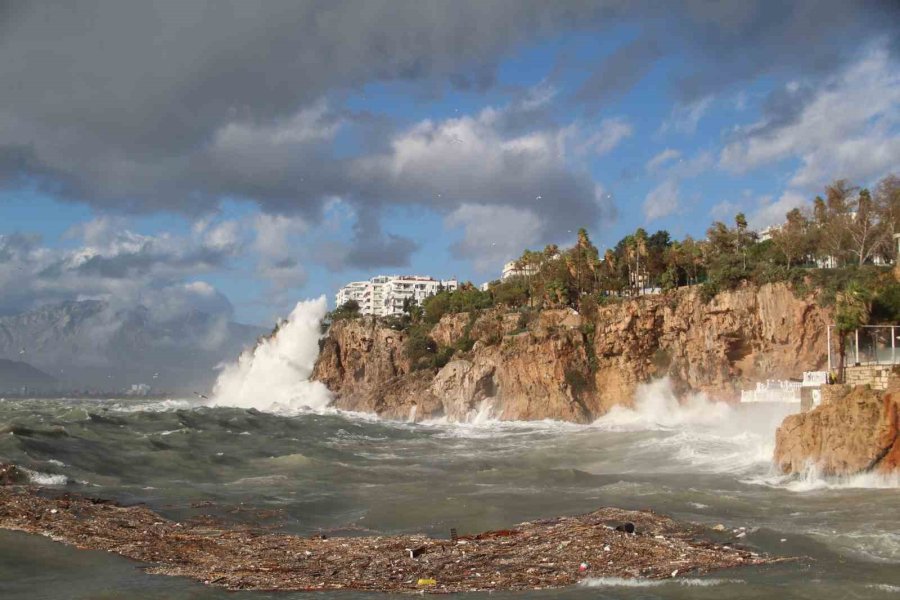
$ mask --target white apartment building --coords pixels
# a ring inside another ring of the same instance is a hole
[[[355,300],[359,305],[361,314],[380,316],[390,316],[403,314],[404,301],[409,299],[420,305],[425,299],[441,290],[458,290],[458,283],[457,279],[439,280],[424,276],[379,275],[367,281],[351,282],[340,289],[336,296],[336,305],[341,306],[350,300]]]
[[[517,261],[510,261],[504,264],[501,276],[501,280],[506,280],[512,277],[536,275],[539,270],[537,266],[531,264],[519,266],[517,265]]]

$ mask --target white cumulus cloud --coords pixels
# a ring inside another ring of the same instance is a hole
[[[643,212],[646,219],[650,221],[662,218],[676,213],[680,208],[680,196],[678,182],[674,179],[667,179],[660,184],[648,193],[643,204]]]

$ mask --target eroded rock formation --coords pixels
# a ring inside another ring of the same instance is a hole
[[[825,396],[831,399],[809,412],[788,416],[776,433],[775,463],[783,473],[801,473],[812,467],[825,476],[842,476],[868,472],[893,473],[900,471],[900,386],[900,381],[893,379],[887,392],[878,392],[863,386],[844,390],[842,394],[830,393]]]
[[[631,404],[637,385],[667,375],[679,393],[706,392],[720,399],[735,399],[741,388],[763,379],[797,377],[804,371],[822,367],[826,361],[826,323],[830,321],[828,310],[817,305],[813,298],[800,298],[786,284],[747,286],[705,301],[696,287],[609,304],[588,317],[569,309],[524,313],[494,309],[475,314],[447,314],[428,334],[439,347],[463,347],[440,369],[415,370],[403,351],[407,335],[371,318],[335,322],[322,344],[322,351],[313,375],[335,393],[337,407],[376,413],[386,418],[419,420],[443,416],[461,421],[490,406],[492,417],[508,420],[554,419],[581,422],[593,420],[618,404]]]

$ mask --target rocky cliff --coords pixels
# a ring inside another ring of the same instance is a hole
[[[557,419],[578,422],[590,421],[618,404],[631,404],[636,386],[658,377],[669,376],[680,393],[706,392],[723,399],[734,399],[742,387],[763,379],[797,377],[804,371],[821,367],[826,361],[826,325],[830,314],[811,298],[799,298],[784,284],[749,286],[704,301],[698,288],[686,288],[664,295],[649,296],[602,305],[593,315],[581,315],[570,309],[518,313],[493,309],[474,314],[448,314],[428,332],[437,349],[458,348],[451,360],[439,368],[415,369],[405,354],[407,335],[371,318],[337,321],[324,339],[313,377],[325,383],[337,396],[336,404],[341,408],[373,412],[387,418],[416,420],[441,416],[464,421],[480,411],[490,411],[493,417],[508,420]]]
[[[788,416],[776,433],[775,463],[783,473],[801,473],[810,468],[816,468],[824,476],[838,476],[869,472],[890,473],[900,471],[900,381],[893,379],[887,392],[877,392],[866,386],[842,389],[843,386],[829,386],[828,400],[810,412]]]

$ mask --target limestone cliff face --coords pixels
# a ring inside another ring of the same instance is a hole
[[[833,399],[809,412],[788,416],[776,433],[775,462],[783,473],[798,473],[815,466],[824,476],[849,475],[867,472],[891,473],[900,471],[900,395],[900,388],[895,383],[889,391],[882,393],[863,387],[856,387],[839,395],[829,394]]]
[[[824,365],[826,358],[826,326],[830,314],[811,299],[798,299],[786,285],[764,285],[724,293],[705,303],[697,289],[684,289],[665,295],[649,296],[606,305],[587,318],[568,308],[524,314],[493,309],[476,314],[447,314],[429,333],[438,346],[468,346],[460,343],[469,339],[471,350],[457,352],[442,369],[414,371],[403,351],[406,335],[369,319],[336,322],[326,337],[313,376],[337,394],[337,407],[374,412],[386,418],[421,419],[443,416],[462,421],[485,409],[494,417],[509,420],[557,419],[578,422],[591,421],[618,404],[631,404],[637,385],[668,375],[681,393],[707,392],[725,400],[734,398],[742,387],[765,378],[787,378]]]
[[[684,289],[667,296],[652,296],[603,308],[598,316],[594,347],[598,362],[596,374],[597,400],[596,411],[604,412],[613,405],[629,401],[637,384],[664,375],[671,377],[680,392],[705,392],[723,399],[736,399],[743,387],[760,380],[799,377],[803,372],[824,366],[827,362],[827,325],[830,321],[830,312],[818,306],[812,298],[800,299],[784,284],[751,286],[720,294],[708,303],[703,301],[697,288]]]

